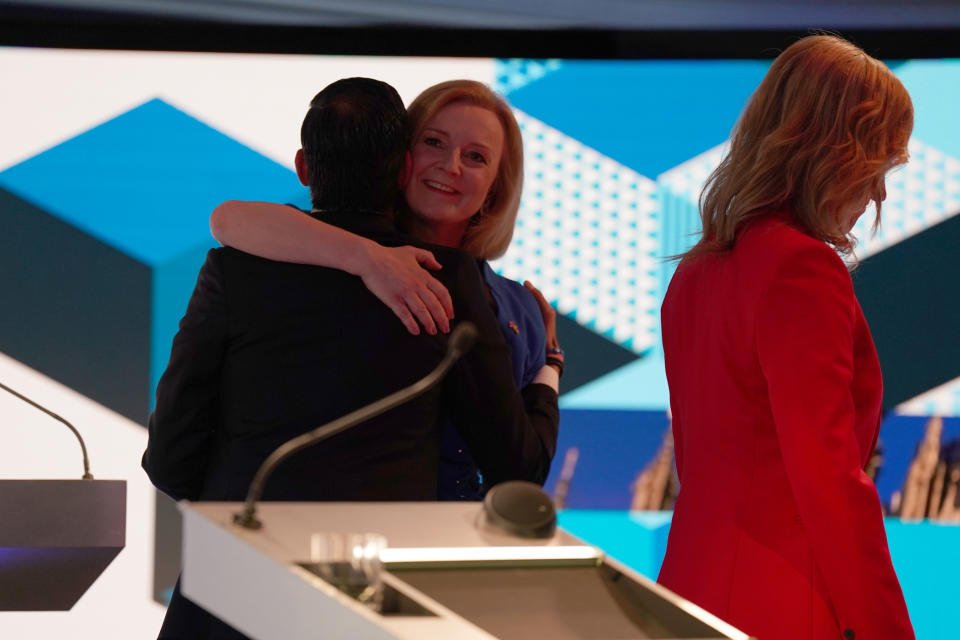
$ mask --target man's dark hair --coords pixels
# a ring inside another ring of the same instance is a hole
[[[389,211],[396,202],[399,192],[399,176],[409,144],[409,128],[405,107],[395,89],[384,82],[366,78],[348,78],[330,84],[314,97],[302,124],[301,140],[309,181],[313,207],[326,210],[358,210]]]

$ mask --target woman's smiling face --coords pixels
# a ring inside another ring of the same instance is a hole
[[[411,176],[405,190],[406,201],[415,218],[416,234],[424,240],[446,246],[459,247],[471,217],[480,210],[497,175],[504,146],[504,131],[496,115],[487,109],[465,103],[451,103],[438,110],[425,124],[421,132],[413,142]]]

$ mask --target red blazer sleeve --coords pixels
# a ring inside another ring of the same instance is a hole
[[[854,373],[854,335],[858,309],[850,277],[841,259],[826,245],[808,246],[785,258],[760,300],[755,320],[758,356],[768,387],[769,400],[786,470],[799,512],[837,620],[847,637],[896,640],[914,637],[902,593],[890,559],[877,491],[860,466],[867,452],[861,452],[855,432],[855,411],[851,389]]]

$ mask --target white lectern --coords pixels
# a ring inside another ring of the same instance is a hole
[[[479,503],[260,503],[257,508],[264,528],[254,531],[235,526],[231,518],[243,508],[241,503],[181,503],[184,519],[183,594],[256,640],[346,639],[463,640],[663,638],[749,640],[747,635],[561,530],[545,540],[522,539],[478,525]],[[311,536],[322,532],[383,534],[389,546],[383,555],[385,595],[382,612],[377,612],[337,589],[309,569]]]

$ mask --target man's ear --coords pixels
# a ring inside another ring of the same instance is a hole
[[[399,175],[398,183],[402,191],[406,187],[412,177],[412,157],[411,152],[407,150],[404,157],[404,164]]]
[[[303,186],[310,186],[309,177],[304,156],[303,149],[299,149],[296,153],[295,158],[295,166],[298,178]]]

